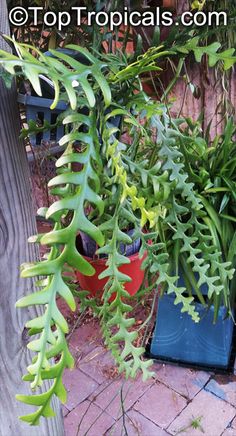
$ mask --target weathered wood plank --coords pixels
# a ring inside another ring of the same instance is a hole
[[[37,254],[34,247],[29,247],[27,239],[30,235],[35,233],[35,221],[33,217],[32,204],[30,189],[30,176],[25,152],[23,144],[19,139],[19,131],[20,127],[15,88],[7,90],[1,81],[0,86],[0,436],[64,436],[63,423],[58,401],[54,401],[53,407],[57,414],[55,418],[43,421],[40,427],[30,427],[16,418],[20,415],[30,413],[30,407],[15,401],[15,393],[30,394],[28,383],[21,381],[21,377],[26,371],[26,367],[30,361],[24,333],[24,323],[29,317],[37,315],[35,310],[16,310],[14,306],[16,301],[24,294],[32,291],[33,285],[32,281],[20,279],[19,274],[19,266],[22,262],[31,260],[36,258]],[[5,0],[0,0],[0,28],[4,33],[8,32],[8,21]],[[7,47],[1,40],[0,48]]]
[[[194,97],[191,91],[182,78],[178,80],[169,97],[174,100],[174,101],[171,111],[174,116],[179,116],[180,114],[185,117],[190,117],[196,120],[202,112],[204,116],[202,124],[203,129],[205,132],[210,122],[211,124],[210,135],[212,139],[217,135],[221,133],[225,123],[223,103],[223,97],[227,98],[232,106],[232,107],[236,108],[236,71],[232,72],[231,76],[228,80],[228,94],[224,91],[220,80],[217,81],[214,72],[214,70],[209,68],[205,71],[203,67],[195,62],[193,63],[187,62],[187,69],[190,82],[199,88],[199,98]],[[232,112],[232,108],[229,107],[228,115]]]

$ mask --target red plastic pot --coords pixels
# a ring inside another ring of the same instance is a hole
[[[86,276],[82,274],[78,271],[76,271],[76,276],[82,289],[90,292],[92,296],[101,294],[108,279],[106,278],[101,280],[97,277],[108,267],[106,265],[107,259],[93,259],[83,256],[95,269],[95,274],[92,276]],[[147,252],[140,260],[139,253],[137,253],[128,257],[131,263],[123,265],[118,269],[123,273],[126,274],[133,280],[124,284],[125,288],[130,295],[131,296],[135,295],[140,288],[144,278],[145,271],[140,269],[143,262],[147,255]]]

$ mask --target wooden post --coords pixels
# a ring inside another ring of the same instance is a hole
[[[35,317],[36,313],[33,308],[32,311],[15,309],[15,302],[26,293],[32,292],[33,283],[19,277],[19,265],[23,262],[36,259],[37,253],[34,248],[28,246],[27,238],[35,233],[36,229],[31,200],[29,168],[23,143],[19,139],[20,125],[16,91],[13,85],[11,90],[7,90],[4,84],[0,81],[0,436],[64,436],[63,423],[59,403],[55,398],[53,405],[57,417],[48,420],[42,419],[40,427],[31,427],[27,424],[18,420],[18,416],[29,413],[34,410],[26,405],[16,401],[15,393],[30,394],[29,384],[21,381],[22,375],[26,373],[26,367],[30,363],[29,352],[26,347],[27,341],[27,336],[24,331],[24,322],[31,316]],[[0,30],[4,33],[9,33],[6,0],[0,0]],[[9,49],[0,37],[0,48]]]

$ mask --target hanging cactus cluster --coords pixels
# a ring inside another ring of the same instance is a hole
[[[57,297],[63,298],[71,309],[75,310],[74,293],[79,297],[83,308],[91,306],[100,320],[105,343],[114,356],[120,371],[133,378],[140,369],[145,380],[152,374],[149,369],[152,362],[143,360],[144,349],[135,345],[138,334],[133,328],[135,321],[130,315],[132,308],[125,285],[131,278],[120,272],[120,267],[130,261],[120,250],[120,243],[128,244],[133,241],[124,230],[131,226],[141,240],[140,256],[147,252],[143,265],[151,284],[148,289],[162,285],[168,293],[176,293],[175,304],[181,303],[183,311],[188,313],[196,323],[199,319],[192,295],[186,295],[186,287],[178,287],[178,258],[179,252],[199,280],[194,284],[198,292],[203,283],[208,284],[209,298],[229,292],[229,282],[235,273],[230,262],[221,262],[221,252],[215,250],[214,238],[204,220],[206,213],[204,205],[188,175],[184,163],[185,157],[179,146],[184,137],[179,128],[179,122],[171,120],[165,107],[161,104],[148,98],[142,91],[139,75],[147,71],[160,69],[156,66],[157,59],[174,53],[161,51],[161,47],[151,49],[132,64],[118,68],[113,57],[97,59],[85,49],[72,45],[67,48],[78,51],[87,59],[86,65],[61,52],[52,51],[53,57],[47,57],[36,49],[23,44],[15,44],[20,57],[0,51],[0,65],[11,75],[22,76],[28,79],[37,94],[41,95],[40,74],[53,81],[55,96],[51,109],[55,108],[60,100],[66,100],[70,107],[60,116],[66,132],[59,142],[66,148],[56,163],[57,175],[48,183],[56,201],[47,209],[40,212],[54,224],[50,232],[30,238],[30,242],[39,243],[48,248],[47,258],[39,262],[22,265],[21,277],[36,277],[36,292],[21,298],[17,303],[17,308],[41,304],[44,308],[43,315],[26,322],[32,340],[27,347],[35,353],[24,380],[29,381],[34,392],[46,380],[52,381],[49,389],[42,393],[27,396],[17,395],[18,400],[36,407],[36,411],[20,418],[32,425],[37,425],[41,417],[52,417],[51,396],[56,395],[62,402],[66,402],[66,393],[62,380],[64,369],[73,367],[73,358],[70,353],[66,339],[68,324],[57,306]],[[94,269],[77,250],[76,239],[80,231],[90,236],[98,246],[97,254],[107,257],[106,269],[99,278],[108,278],[100,305],[84,289],[76,291],[67,270],[76,269],[85,275],[94,275]],[[212,65],[220,60],[226,68],[236,62],[232,52],[218,53],[219,46],[199,47],[196,38],[186,45],[175,49],[184,56],[193,50],[198,61],[206,53]],[[112,126],[112,120],[116,115],[122,119],[120,127]],[[123,132],[128,135],[129,141],[124,141]],[[151,277],[156,277],[155,284]]]

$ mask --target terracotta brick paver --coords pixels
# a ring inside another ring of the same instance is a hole
[[[64,375],[63,380],[67,389],[67,399],[66,408],[71,411],[72,410],[89,396],[93,392],[95,391],[98,385],[93,379],[89,377],[81,371],[77,369],[72,370],[66,370]]]
[[[125,434],[124,429],[124,425],[126,429],[129,436],[168,436],[168,433],[157,426],[152,422],[139,413],[131,409],[127,414],[123,425],[123,420],[121,417],[114,426],[106,433],[106,436],[113,436],[118,435],[120,436]]]
[[[154,381],[151,379],[144,383],[140,377],[135,380],[124,380],[120,378],[108,384],[105,388],[102,386],[98,390],[94,392],[90,399],[93,399],[94,404],[96,404],[101,408],[111,415],[114,419],[118,419],[121,414],[121,391],[122,395],[125,409],[127,412],[138,400],[147,390],[149,390]]]
[[[65,419],[65,432],[66,436],[84,436],[85,434],[89,436],[97,436],[104,435],[109,428],[114,424],[113,418],[104,412],[97,406],[93,404],[88,401],[85,401],[73,410]],[[89,429],[91,425],[91,429]]]
[[[140,377],[134,380],[125,380],[118,374],[112,357],[103,344],[97,322],[92,320],[74,331],[70,338],[70,347],[76,362],[76,368],[72,371],[66,370],[64,377],[64,381],[68,394],[67,402],[63,407],[66,436],[164,436],[181,434],[185,436],[236,436],[236,376],[221,376],[208,372],[194,370],[166,364],[154,363],[153,368],[155,376],[144,383]],[[123,406],[123,416],[121,405],[121,390],[122,386]],[[81,421],[80,430],[77,429]]]
[[[199,371],[187,368],[179,367],[172,365],[166,365],[154,364],[154,368],[156,375],[157,380],[163,383],[180,394],[188,399],[192,399],[205,385],[211,377],[211,374],[203,371]]]
[[[73,332],[70,338],[70,348],[73,355],[75,357],[76,365],[87,356],[87,354],[94,350],[94,348],[101,344],[101,336],[99,326],[97,320],[92,320],[90,323],[84,324],[77,329]]]
[[[168,388],[164,385],[158,382],[148,391],[148,394],[144,396],[135,404],[134,408],[139,412],[149,419],[162,428],[166,428],[181,411],[186,407],[187,403],[184,398],[174,391]]]
[[[236,377],[234,376],[228,377],[230,376],[220,375],[221,376],[216,376],[207,384],[206,389],[218,397],[228,402],[234,406],[236,406]]]
[[[66,417],[70,412],[69,408],[68,410],[67,407],[64,405],[62,405],[62,411],[63,417]]]
[[[230,423],[229,428],[226,429],[222,435],[223,436],[235,436],[236,434],[236,418],[234,418],[234,420]]]
[[[236,433],[235,429],[229,428],[227,429],[226,429],[222,435],[223,436],[235,436],[236,434]]]
[[[231,424],[231,426],[232,428],[236,429],[236,417],[235,417]]]
[[[108,353],[104,347],[97,347],[92,351],[81,361],[79,365],[79,369],[94,379],[98,383],[100,384],[106,381],[110,373],[111,376],[115,369],[115,364],[114,360],[109,352]]]
[[[173,435],[178,433],[185,428],[189,428],[188,434],[191,435],[190,431],[196,436],[202,436],[204,432],[208,436],[220,436],[229,425],[236,414],[236,410],[233,407],[209,392],[202,390],[174,421],[168,428],[168,432]],[[191,423],[198,418],[200,418],[201,428],[195,429],[191,428]]]

